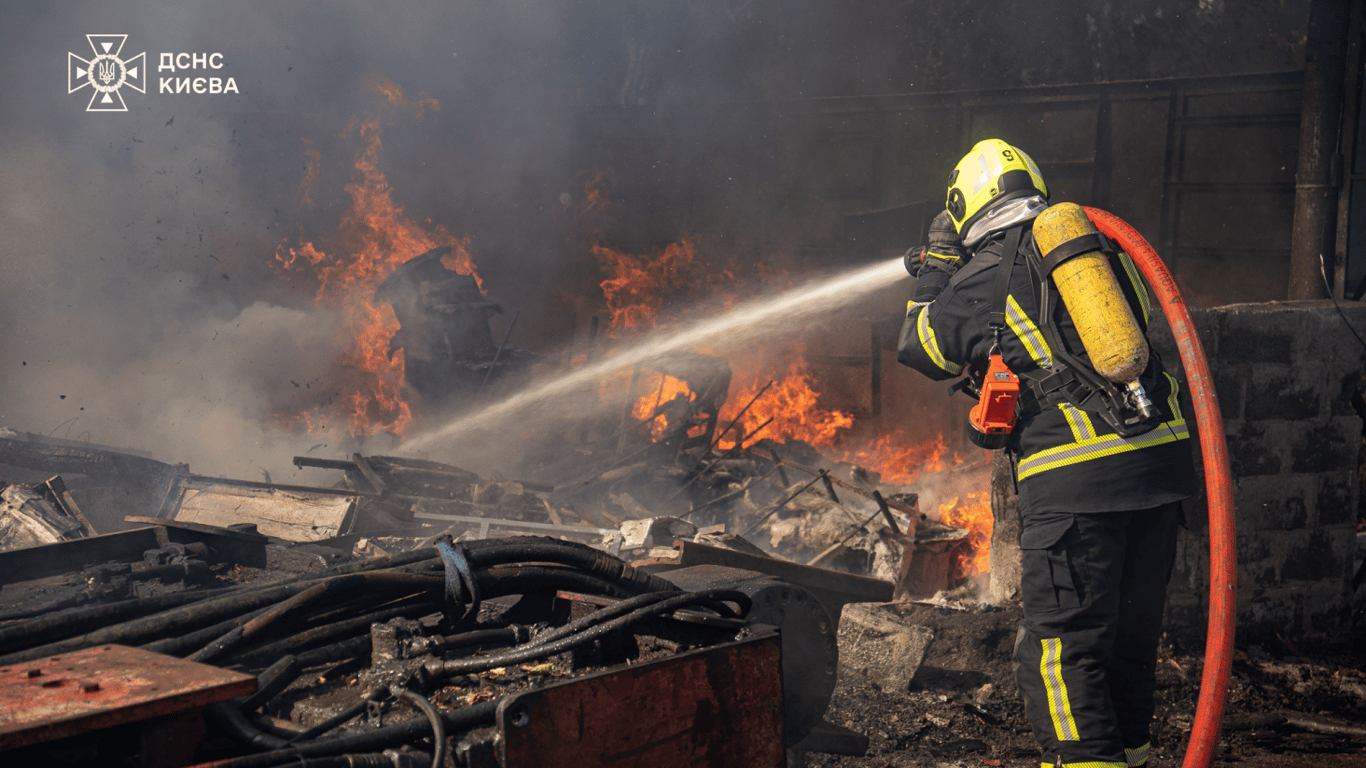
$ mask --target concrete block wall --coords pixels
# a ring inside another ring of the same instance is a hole
[[[1344,642],[1350,634],[1351,589],[1359,492],[1358,457],[1364,424],[1358,411],[1366,368],[1366,350],[1347,324],[1366,337],[1366,304],[1342,303],[1342,313],[1329,301],[1238,304],[1192,311],[1215,379],[1234,478],[1237,532],[1239,633],[1243,636],[1281,634],[1284,638]],[[1204,627],[1208,597],[1208,517],[1204,493],[1185,503],[1190,529],[1182,534],[1168,602],[1167,626],[1178,631]],[[1154,345],[1172,368],[1180,365],[1173,345],[1159,333],[1154,335]]]

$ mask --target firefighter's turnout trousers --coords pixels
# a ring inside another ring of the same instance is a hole
[[[1177,502],[1142,511],[1087,513],[1044,512],[1024,515],[1021,540],[1023,616],[1016,643],[1016,676],[1035,735],[1043,750],[1044,764],[1076,768],[1117,768],[1145,765],[1149,747],[1149,729],[1154,710],[1155,668],[1167,584],[1173,565],[1181,505]]]

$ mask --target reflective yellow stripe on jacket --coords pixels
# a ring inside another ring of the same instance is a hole
[[[1040,451],[1020,461],[1018,467],[1018,479],[1022,480],[1045,471],[1121,453],[1138,450],[1189,438],[1189,430],[1181,412],[1178,399],[1179,389],[1177,382],[1169,374],[1165,374],[1171,390],[1168,402],[1174,418],[1151,431],[1132,438],[1126,438],[1115,434],[1081,437],[1082,427],[1067,408],[1062,409],[1073,431],[1075,442]],[[1070,409],[1087,422],[1086,429],[1090,429],[1089,416],[1073,407]]]
[[[1128,254],[1120,253],[1119,259],[1136,293],[1143,315],[1143,320],[1145,324],[1149,322],[1151,309],[1151,300],[1145,284],[1140,275],[1136,266]]]
[[[958,375],[962,370],[962,365],[948,360],[941,351],[934,332],[929,322],[928,311],[922,309],[917,320],[917,334],[923,349],[928,357],[940,368],[951,375]]]
[[[1051,351],[1042,333],[1035,323],[1029,318],[1013,296],[1008,296],[1005,314],[1007,325],[1021,341],[1033,360],[1040,368],[1047,369],[1052,367]]]

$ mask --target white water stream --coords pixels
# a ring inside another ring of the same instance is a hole
[[[404,442],[404,451],[418,451],[472,436],[480,431],[517,418],[524,412],[597,382],[619,370],[671,353],[686,351],[703,344],[731,346],[759,338],[798,333],[803,321],[855,303],[906,274],[899,258],[844,273],[812,280],[796,288],[745,302],[714,317],[703,319],[685,327],[658,332],[641,337],[607,358],[580,367],[556,379],[531,386],[475,412],[461,416],[441,427],[418,434]]]

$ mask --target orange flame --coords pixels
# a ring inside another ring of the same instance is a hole
[[[923,474],[945,471],[953,464],[962,463],[962,458],[952,454],[941,435],[931,442],[918,442],[902,433],[887,434],[864,446],[845,451],[841,459],[879,473],[883,483],[906,485],[914,482]]]
[[[442,262],[450,269],[479,278],[467,249],[468,240],[453,237],[439,226],[430,231],[404,216],[379,165],[382,131],[378,116],[354,126],[363,146],[355,160],[353,182],[344,186],[353,203],[341,222],[341,245],[329,255],[310,242],[278,247],[274,256],[283,270],[304,270],[317,281],[316,302],[340,308],[346,320],[339,332],[344,346],[339,362],[353,374],[342,385],[340,402],[302,414],[280,415],[277,421],[314,431],[341,417],[351,434],[359,436],[390,432],[403,435],[412,423],[412,410],[403,395],[403,353],[390,354],[389,342],[400,325],[389,305],[372,303],[373,291],[397,266],[437,246],[448,245],[454,249]],[[405,108],[417,114],[439,107],[433,99],[405,100],[398,86],[381,78],[373,87],[393,106]],[[308,179],[316,176],[310,160]]]
[[[754,402],[720,443],[724,447],[729,447],[742,437],[748,435],[771,417],[773,421],[749,439],[754,440],[765,438],[779,440],[798,439],[819,447],[832,446],[842,431],[852,426],[856,420],[851,414],[818,406],[820,394],[815,390],[804,360],[799,358],[790,362],[784,375],[754,400],[764,383],[754,378],[732,393],[722,411],[721,420],[728,425],[747,403]]]
[[[671,376],[657,373],[643,378],[639,384],[639,390],[646,393],[637,399],[632,407],[632,416],[637,419],[650,422],[651,439],[658,441],[668,432],[669,422],[666,414],[654,415],[657,408],[662,404],[672,401],[675,397],[682,395],[691,401],[694,396],[686,382]]]
[[[669,246],[657,254],[633,255],[602,245],[593,246],[591,250],[608,276],[600,284],[611,318],[607,332],[614,335],[622,331],[654,328],[666,300],[670,295],[694,286],[698,268],[695,263],[696,249],[692,242],[686,239]]]
[[[820,406],[820,393],[801,353],[788,346],[780,348],[769,346],[756,347],[751,354],[731,358],[744,360],[735,370],[731,389],[719,419],[719,428],[725,428],[748,403],[748,410],[717,444],[727,450],[739,439],[801,440],[823,449],[833,459],[850,462],[879,473],[884,484],[909,485],[927,474],[944,471],[966,460],[947,445],[942,435],[928,441],[896,432],[859,445],[850,445],[849,433],[856,420],[853,414]],[[607,276],[600,284],[612,317],[608,333],[637,329],[652,329],[675,318],[668,300],[700,294],[729,303],[741,297],[735,289],[737,268],[733,263],[722,269],[702,267],[693,240],[685,239],[657,253],[633,255],[600,245],[592,249]],[[969,529],[970,556],[960,563],[960,578],[988,571],[992,520],[988,493],[969,492],[941,508],[943,522]],[[683,382],[656,374],[641,384],[631,412],[636,419],[650,419],[657,405],[688,389]],[[652,438],[660,440],[667,426],[662,415],[651,422]],[[767,281],[783,281],[786,274],[760,274]],[[616,397],[625,386],[625,375],[613,391]],[[775,382],[755,399],[770,377]],[[772,417],[760,432],[751,434]]]
[[[940,505],[939,510],[941,522],[969,530],[968,545],[969,552],[960,560],[958,578],[964,578],[988,572],[990,568],[990,545],[994,524],[994,519],[988,491],[966,493]]]

